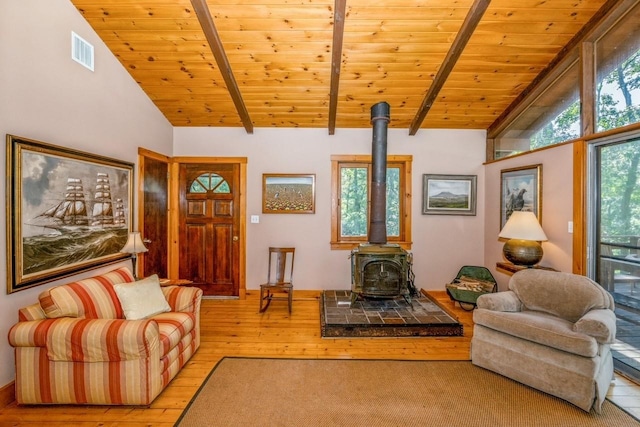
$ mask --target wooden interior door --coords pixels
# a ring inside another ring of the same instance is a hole
[[[240,166],[234,163],[181,163],[179,169],[179,244],[179,278],[193,281],[194,285],[202,289],[205,296],[239,296],[240,272]]]
[[[161,278],[168,277],[168,218],[169,196],[168,183],[169,157],[140,148],[139,153],[139,161],[141,186],[139,217],[139,229],[148,252],[141,254],[142,261],[137,264],[143,268],[140,277],[145,277],[156,273]]]

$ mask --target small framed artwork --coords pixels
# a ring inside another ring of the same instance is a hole
[[[476,215],[476,199],[477,175],[447,175],[423,174],[423,214],[448,215]]]
[[[279,213],[298,214],[315,213],[315,174],[263,174],[263,207],[262,212],[266,214],[271,213]]]
[[[133,164],[93,154],[15,136],[7,135],[7,162],[8,166],[7,187],[7,292],[11,293],[123,259],[130,255],[119,252],[125,244],[132,226],[133,212]]]
[[[522,167],[502,170],[501,173],[500,229],[503,228],[513,211],[532,211],[541,223],[542,205],[542,164]]]

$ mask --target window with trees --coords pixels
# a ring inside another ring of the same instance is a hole
[[[517,117],[495,140],[496,158],[504,157],[533,149],[555,144],[579,137],[580,133],[579,63],[576,59],[568,68]]]
[[[637,6],[596,42],[596,103],[597,131],[604,131],[639,122],[640,118],[640,27],[636,24],[640,19],[640,6]]]
[[[367,241],[368,234],[370,206],[371,156],[332,156],[332,229],[331,244],[333,249],[351,249],[356,245]],[[387,241],[400,244],[409,249],[410,241],[411,207],[410,203],[411,167],[412,156],[387,156],[386,207]]]
[[[640,18],[640,3],[632,6],[624,5],[607,17],[582,40],[566,52],[563,58],[538,81],[535,87],[529,89],[520,103],[511,107],[499,123],[493,123],[488,132],[488,140],[493,142],[493,159],[499,158],[576,139],[640,122],[640,26],[636,25]]]

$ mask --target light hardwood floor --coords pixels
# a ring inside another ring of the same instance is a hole
[[[464,324],[463,337],[325,339],[320,336],[319,292],[300,292],[295,294],[293,314],[289,315],[285,302],[274,302],[264,314],[260,314],[257,291],[249,291],[246,300],[203,300],[201,314],[201,347],[174,380],[149,407],[53,406],[46,407],[34,406],[20,407],[14,404],[0,410],[0,426],[124,426],[128,427],[149,426],[172,426],[213,367],[225,356],[301,358],[342,358],[420,360],[468,360],[470,340],[472,333],[472,313],[463,310],[453,303],[444,292],[432,292],[433,296]],[[640,387],[618,377],[609,391],[612,398],[640,418]]]

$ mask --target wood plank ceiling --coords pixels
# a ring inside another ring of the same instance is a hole
[[[421,128],[487,129],[605,4],[606,0],[154,0],[70,0],[173,126],[211,126],[244,127],[250,134],[254,127],[284,127],[327,128],[332,135],[335,128],[370,128],[370,106],[383,100],[391,104],[391,128],[406,128],[413,134]]]

